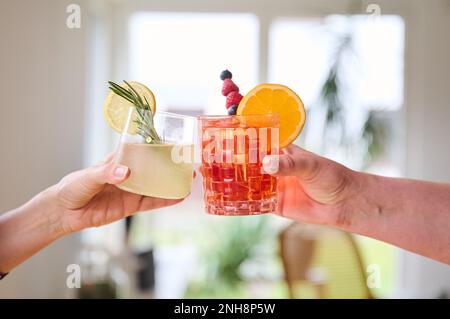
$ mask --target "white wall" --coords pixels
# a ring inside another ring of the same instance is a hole
[[[412,2],[410,17],[407,24],[406,99],[406,133],[407,149],[405,161],[406,175],[410,177],[450,183],[450,145],[449,141],[450,133],[450,59],[450,1],[444,0],[421,1],[417,0]],[[450,295],[450,267],[410,253],[401,253],[402,261],[399,271],[400,296],[409,297],[413,296],[428,297],[435,297],[445,291]]]
[[[69,1],[35,0],[0,1],[0,155],[0,213],[26,202],[32,196],[46,187],[56,182],[66,173],[81,167],[83,154],[82,149],[84,122],[85,74],[85,37],[84,26],[79,30],[71,30],[66,27],[66,7]],[[49,247],[16,269],[0,283],[0,298],[13,297],[63,297],[65,292],[65,268],[68,263],[73,262],[73,253],[77,244],[77,236],[71,236]]]

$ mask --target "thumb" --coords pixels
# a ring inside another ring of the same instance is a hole
[[[82,170],[80,175],[78,177],[80,186],[93,191],[97,190],[101,190],[105,184],[118,184],[124,181],[128,176],[130,172],[128,167],[110,162],[108,162]]]
[[[263,158],[263,169],[269,174],[277,176],[294,176],[305,179],[315,175],[319,166],[319,156],[304,150],[299,147],[294,145],[291,145],[283,150],[283,154],[277,155],[269,155]]]
[[[96,195],[103,190],[106,184],[119,184],[128,178],[130,171],[128,167],[110,162],[90,167],[73,173],[63,178],[60,183],[59,194],[64,204],[70,209],[76,209],[85,205]]]

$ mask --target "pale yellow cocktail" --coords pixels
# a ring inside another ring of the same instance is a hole
[[[130,192],[142,195],[162,198],[175,199],[185,198],[191,191],[194,167],[193,158],[193,145],[157,144],[131,143],[121,143],[116,154],[116,160],[117,162],[130,168],[131,173],[128,179],[117,187]]]

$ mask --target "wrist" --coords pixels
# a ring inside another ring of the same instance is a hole
[[[43,248],[65,234],[61,225],[61,210],[58,210],[58,205],[55,199],[53,189],[50,188],[40,193],[24,205],[0,216],[0,272],[6,273]]]
[[[53,241],[63,236],[68,234],[68,233],[63,226],[63,209],[58,205],[57,191],[55,185],[38,194],[30,201],[29,206],[30,204],[42,218],[42,224],[47,233],[48,238]]]
[[[372,198],[375,192],[374,187],[376,183],[377,176],[361,172],[351,171],[350,176],[351,183],[346,202],[341,213],[341,217],[337,226],[347,231],[356,232],[361,232],[365,227],[370,226],[370,220],[377,216],[381,209]]]

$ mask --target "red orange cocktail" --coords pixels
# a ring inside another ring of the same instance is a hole
[[[204,196],[206,211],[211,214],[220,215],[253,215],[271,212],[276,209],[277,201],[276,191],[277,179],[262,170],[262,161],[265,155],[278,154],[279,130],[278,116],[274,114],[267,114],[263,115],[233,116],[199,116],[199,129],[202,164],[200,169],[203,176]]]

